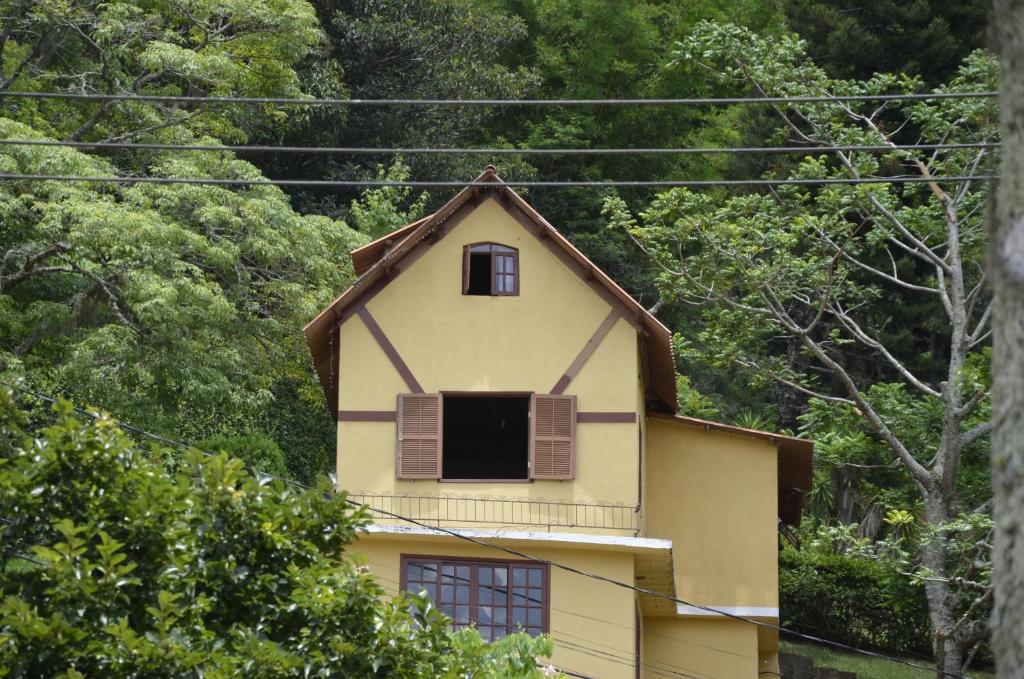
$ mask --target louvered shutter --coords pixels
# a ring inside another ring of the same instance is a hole
[[[531,479],[572,479],[575,475],[575,431],[576,409],[575,396],[559,395],[538,395],[534,395],[531,419],[533,437],[531,451]]]
[[[439,394],[402,394],[398,396],[397,421],[398,440],[397,445],[396,476],[403,479],[436,479],[441,477],[441,402]]]

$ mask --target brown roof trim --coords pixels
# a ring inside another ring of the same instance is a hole
[[[350,252],[356,276],[361,276],[392,249],[401,243],[415,228],[434,215],[428,215],[383,236]]]
[[[401,269],[400,261],[436,231],[444,231],[449,220],[464,206],[474,205],[486,195],[495,193],[500,204],[511,212],[519,212],[536,228],[535,235],[572,264],[575,271],[596,289],[623,306],[627,320],[643,330],[649,368],[647,383],[654,397],[674,413],[678,407],[670,331],[576,248],[513,190],[503,185],[493,166],[489,166],[473,183],[496,182],[496,187],[467,186],[436,212],[391,234],[392,246],[388,250],[386,237],[364,246],[353,253],[361,252],[359,270],[363,264],[376,258],[357,280],[303,329],[331,412],[337,411],[337,377],[331,366],[331,335],[342,318],[350,314],[349,308],[366,293],[386,283],[383,279]]]

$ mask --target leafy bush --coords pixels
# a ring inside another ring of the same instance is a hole
[[[29,435],[25,412],[7,387],[0,388],[0,526],[0,677],[301,677],[539,676],[536,655],[551,655],[550,639],[515,635],[489,645],[473,630],[450,633],[448,620],[425,599],[403,595],[389,602],[366,568],[345,558],[345,550],[367,520],[364,511],[351,509],[324,479],[316,490],[302,491],[281,481],[261,482],[246,472],[240,459],[191,451],[179,457],[165,448],[135,446],[107,415],[83,423],[65,401],[56,407],[56,424]]]
[[[870,648],[896,654],[913,653],[931,656],[930,628],[923,588],[883,564],[852,556],[792,550],[787,548],[780,553],[779,587],[782,626],[862,648]]]

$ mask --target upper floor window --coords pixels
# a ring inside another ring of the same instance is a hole
[[[530,480],[542,479],[567,480],[575,478],[575,445],[576,401],[573,395],[534,394],[466,393],[442,394],[399,394],[398,399],[396,476],[403,479],[432,479],[457,481]]]
[[[493,243],[479,243],[466,246],[464,251],[463,274],[463,293],[469,295],[502,296],[513,296],[519,294],[519,272],[518,251],[510,247]]]

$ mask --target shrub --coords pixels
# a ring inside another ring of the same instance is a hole
[[[552,653],[550,639],[513,635],[490,645],[472,629],[451,634],[447,620],[426,599],[404,595],[389,601],[366,569],[346,558],[346,549],[367,520],[364,511],[351,509],[324,478],[315,490],[304,491],[281,481],[259,481],[245,470],[242,461],[222,453],[210,457],[194,450],[180,456],[162,447],[139,448],[105,415],[82,421],[65,401],[56,407],[56,424],[29,434],[26,414],[5,385],[0,388],[0,617],[0,677],[267,677],[540,677],[535,657]]]
[[[787,548],[780,553],[779,588],[782,625],[793,630],[824,637],[854,646],[898,654],[911,653],[931,656],[930,628],[923,588],[892,570],[889,566],[853,556],[798,551]]]

